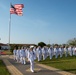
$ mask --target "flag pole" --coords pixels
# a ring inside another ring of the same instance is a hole
[[[9,50],[10,52],[10,39],[11,27],[11,15],[10,13],[9,24],[9,39],[7,40],[9,40],[8,44]],[[11,6],[11,3],[10,4]]]

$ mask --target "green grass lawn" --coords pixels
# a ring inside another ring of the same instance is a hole
[[[71,56],[73,57],[69,56],[67,57],[63,56],[61,59],[59,56],[57,60],[54,56],[53,59],[50,60],[49,57],[45,60],[43,62],[43,60],[39,62],[39,63],[47,65],[53,67],[66,71],[73,73],[75,73],[76,75],[76,56]]]
[[[5,65],[1,59],[0,61],[0,75],[11,75],[8,71]]]

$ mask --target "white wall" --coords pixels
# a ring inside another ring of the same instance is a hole
[[[1,49],[9,49],[9,47],[7,46],[1,46]]]

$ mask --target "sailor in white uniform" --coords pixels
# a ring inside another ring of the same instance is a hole
[[[16,48],[16,46],[13,51],[14,59],[14,60],[18,60],[17,59],[16,50],[17,52]]]
[[[58,47],[56,45],[54,49],[55,58],[58,58],[58,53],[59,55],[58,51]]]
[[[63,46],[61,47],[62,51],[62,57],[64,54],[64,47],[66,46]]]
[[[30,48],[28,54],[28,58],[30,62],[30,68],[31,72],[34,72],[34,55],[33,46],[30,46]]]
[[[68,55],[68,47],[64,47],[64,52],[66,58]]]
[[[34,54],[34,58],[36,61],[37,57],[36,52],[36,47],[33,48]]]
[[[69,51],[69,55],[72,56],[73,55],[73,51],[71,46],[69,46],[68,51]]]
[[[25,49],[26,57],[27,59],[28,57],[28,53],[29,49],[27,48],[23,48]]]
[[[17,58],[17,62],[20,62],[20,48],[19,46],[16,52]]]
[[[62,52],[62,47],[59,47],[59,53],[61,59],[63,53]]]
[[[74,47],[74,54],[76,57],[76,47]]]
[[[22,64],[26,64],[25,57],[26,54],[24,48],[22,47],[20,51],[20,56],[21,62]]]
[[[46,55],[45,59],[49,56],[48,49],[48,48],[49,47],[45,46]]]
[[[53,56],[53,48],[51,46],[48,50],[49,56],[51,60]]]
[[[43,60],[45,60],[47,56],[46,49],[45,45],[42,49],[42,52]]]
[[[41,62],[42,55],[42,51],[40,46],[39,46],[36,51],[37,57],[39,62],[40,60]]]

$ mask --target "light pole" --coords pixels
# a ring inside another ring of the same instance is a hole
[[[10,52],[10,39],[11,27],[11,15],[10,13],[9,25],[9,40],[8,44],[9,50]]]
[[[0,47],[0,56],[1,54],[1,45]],[[0,39],[1,41],[1,37]]]

